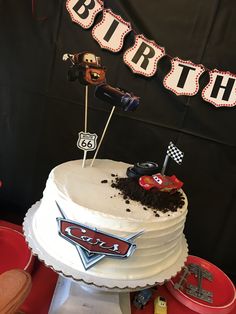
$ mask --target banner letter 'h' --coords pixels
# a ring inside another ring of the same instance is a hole
[[[225,72],[219,71],[215,69],[209,72],[210,77],[210,81],[204,89],[203,88],[202,95],[203,99],[213,104],[214,106],[219,107],[225,106],[227,107],[231,107],[236,105],[236,75],[229,72]]]
[[[223,76],[217,75],[212,91],[210,97],[217,98],[218,94],[220,90],[220,89],[224,89],[224,92],[222,98],[223,100],[228,101],[234,84],[235,80],[236,79],[230,78],[229,77],[226,85],[220,85],[222,84]]]

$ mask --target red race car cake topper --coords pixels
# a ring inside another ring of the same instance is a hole
[[[139,179],[139,185],[145,189],[145,190],[149,190],[153,188],[155,188],[161,191],[169,191],[176,190],[180,189],[183,185],[183,182],[178,179],[175,175],[169,176],[162,175],[161,173],[158,173],[151,176],[141,176]]]

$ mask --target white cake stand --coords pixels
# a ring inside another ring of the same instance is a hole
[[[132,291],[138,291],[156,285],[160,285],[174,276],[181,270],[188,255],[188,249],[186,240],[183,236],[182,251],[176,263],[160,273],[154,276],[148,278],[135,280],[118,280],[106,278],[102,278],[91,275],[89,271],[75,269],[73,266],[63,263],[63,261],[51,255],[40,243],[38,236],[35,232],[33,227],[36,218],[36,214],[40,204],[40,200],[30,208],[27,213],[24,220],[23,227],[24,234],[29,245],[35,255],[49,267],[58,273],[59,277],[52,300],[49,312],[51,314],[69,313],[98,314],[110,313],[115,314],[131,314],[129,299],[129,293]],[[42,224],[42,230],[46,227]]]

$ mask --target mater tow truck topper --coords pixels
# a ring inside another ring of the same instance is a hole
[[[106,72],[106,68],[101,65],[101,58],[90,52],[83,52],[81,53],[71,54],[67,53],[63,55],[63,60],[65,61],[69,59],[71,61],[71,65],[68,71],[68,80],[71,81],[75,81],[77,78],[81,84],[84,85],[97,85],[105,82],[106,80],[105,76]]]

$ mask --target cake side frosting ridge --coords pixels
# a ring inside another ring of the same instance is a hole
[[[143,230],[143,234],[135,240],[137,248],[133,255],[126,259],[120,260],[113,258],[105,258],[87,271],[94,276],[117,279],[138,279],[154,275],[175,263],[181,253],[184,225],[187,212],[187,199],[183,191],[182,193],[185,200],[184,206],[175,212],[162,212],[156,209],[157,217],[154,212],[135,201],[129,200],[128,204],[119,192],[110,186],[115,175],[124,178],[128,164],[109,160],[96,160],[94,167],[82,168],[80,160],[74,160],[60,165],[53,169],[49,176],[40,206],[35,218],[34,227],[39,236],[39,240],[44,248],[58,259],[80,271],[84,270],[77,252],[73,246],[58,236],[58,229],[56,217],[61,217],[55,202],[60,205],[67,218],[114,235],[124,237],[136,232]],[[41,226],[46,219],[50,221],[44,226],[44,232]]]

